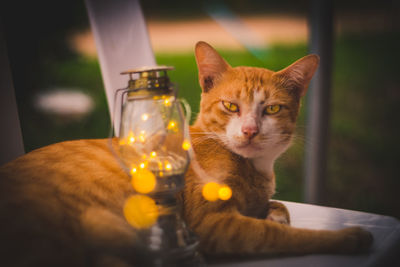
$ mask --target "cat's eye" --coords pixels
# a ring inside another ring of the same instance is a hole
[[[278,113],[281,109],[281,105],[268,105],[264,110],[264,114],[268,115],[272,115]]]
[[[227,110],[231,112],[238,112],[239,110],[239,109],[238,105],[227,101],[222,101],[222,103]]]

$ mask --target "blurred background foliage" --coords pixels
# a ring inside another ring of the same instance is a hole
[[[400,181],[399,168],[400,102],[399,50],[400,40],[399,1],[346,1],[338,0],[334,2],[335,20],[334,63],[327,186],[325,194],[325,205],[390,215],[400,218],[400,203],[399,195]],[[2,17],[5,29],[26,152],[55,142],[83,138],[103,138],[108,136],[110,127],[109,114],[97,58],[77,51],[71,43],[74,35],[88,32],[89,25],[84,2],[80,0],[60,1],[10,1],[4,5]],[[232,66],[244,65],[266,67],[273,70],[278,70],[307,54],[307,35],[303,41],[284,43],[272,43],[261,49],[257,57],[245,49],[217,48]],[[306,142],[313,142],[304,136],[305,120],[303,107],[298,125],[298,133],[293,146],[279,159],[276,167],[277,175],[277,199],[296,201],[302,201],[303,147]],[[49,91],[59,88],[78,88],[93,99],[95,107],[89,114],[73,120],[57,115],[45,113],[35,108],[33,101],[38,93]],[[176,67],[170,78],[179,85],[180,95],[188,100],[194,112],[198,112],[200,89],[197,79],[197,70],[192,50],[163,51],[155,49],[155,54],[158,64],[172,65]],[[214,5],[216,1],[185,1],[175,0],[165,1],[148,0],[141,3],[149,26],[153,20],[161,24],[173,21],[183,23],[196,19],[210,19],[205,7]],[[277,16],[306,18],[310,8],[310,1],[294,1],[228,0],[223,3],[240,16]]]

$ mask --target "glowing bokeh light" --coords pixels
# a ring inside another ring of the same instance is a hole
[[[146,134],[144,130],[143,129],[140,133],[139,137],[138,138],[141,143],[144,143],[146,141],[145,134]]]
[[[121,146],[126,145],[126,141],[124,139],[120,139],[119,142],[120,147]]]
[[[156,185],[156,178],[154,174],[150,171],[146,169],[140,169],[138,170],[132,174],[132,180],[131,182],[133,187],[137,192],[145,194],[149,193],[155,189]]]
[[[149,117],[150,116],[146,113],[142,114],[141,118],[143,121],[147,121]]]
[[[142,170],[143,169],[145,168],[147,164],[144,162],[143,162],[139,164],[139,166]]]
[[[155,158],[157,155],[158,154],[154,151],[153,150],[150,154],[151,159],[152,158]]]
[[[221,187],[220,187],[218,191],[218,195],[219,199],[224,200],[228,200],[230,199],[232,195],[232,191],[230,187],[225,185]]]
[[[207,200],[212,202],[218,200],[219,197],[218,192],[221,187],[218,183],[213,182],[209,182],[203,186],[202,193],[203,197]]]
[[[125,203],[123,211],[125,217],[129,224],[136,228],[141,229],[148,228],[155,224],[158,218],[158,208],[154,200],[148,196],[142,195],[134,195],[127,199]]]
[[[172,170],[172,166],[171,163],[170,163],[167,161],[165,161],[165,169],[168,171]]]
[[[232,196],[232,191],[230,187],[226,185],[221,185],[215,182],[208,182],[203,186],[202,193],[203,197],[207,200],[212,202],[218,200],[218,199],[223,200],[229,200]]]
[[[164,105],[168,107],[169,106],[171,105],[171,101],[169,99],[165,99],[164,101]]]
[[[130,170],[131,175],[132,175],[137,172],[137,168],[136,167],[132,167],[131,172]]]
[[[188,151],[191,147],[190,141],[186,140],[184,140],[182,144],[182,148],[186,151]]]
[[[130,144],[134,143],[136,140],[136,139],[132,131],[130,131],[127,138],[127,143]]]
[[[174,121],[170,121],[167,127],[169,131],[170,130],[171,130],[175,128],[176,126],[176,122]]]

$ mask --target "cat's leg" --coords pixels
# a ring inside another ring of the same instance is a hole
[[[112,208],[107,209],[103,207],[91,206],[82,213],[80,219],[84,241],[89,255],[87,256],[92,265],[98,267],[111,266],[122,267],[133,266],[130,264],[134,263],[136,255],[138,255],[136,246],[135,246],[138,239],[136,232],[116,210],[114,213]]]
[[[268,214],[266,218],[268,220],[274,221],[282,224],[286,224],[289,225],[290,223],[290,216],[288,210],[285,205],[279,202],[275,201],[270,201],[269,203],[269,207]]]
[[[370,233],[358,227],[351,227],[335,231],[327,230],[318,230],[294,228],[287,225],[281,224],[267,220],[262,220],[251,217],[244,216],[237,212],[217,212],[203,215],[200,219],[191,222],[191,227],[200,238],[200,249],[205,253],[210,255],[231,253],[244,255],[248,254],[263,253],[269,254],[282,253],[349,253],[364,252],[368,250],[372,244],[373,238]]]

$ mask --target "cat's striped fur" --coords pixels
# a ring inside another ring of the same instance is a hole
[[[283,204],[269,201],[275,191],[274,161],[289,145],[294,129],[299,107],[299,103],[318,64],[318,58],[314,56],[305,57],[281,72],[276,73],[265,69],[245,67],[231,68],[209,44],[201,42],[196,46],[196,57],[199,68],[199,79],[203,89],[200,113],[195,124],[190,129],[197,165],[193,163],[187,174],[185,189],[179,197],[183,205],[183,214],[188,224],[200,237],[202,251],[213,254],[234,253],[239,254],[342,252],[352,252],[364,249],[371,244],[371,235],[360,228],[350,228],[338,231],[319,231],[296,229],[289,226],[289,215]],[[133,191],[127,174],[123,172],[110,150],[106,140],[80,140],[55,144],[31,152],[1,167],[0,174],[0,266],[124,266],[130,261],[136,233],[125,221],[122,212],[124,201]],[[231,200],[208,202],[202,197],[201,190],[208,178],[226,184],[232,188],[233,194]],[[272,116],[262,115],[264,106],[278,104],[283,108]],[[235,102],[241,110],[235,114],[223,108],[221,101]]]

